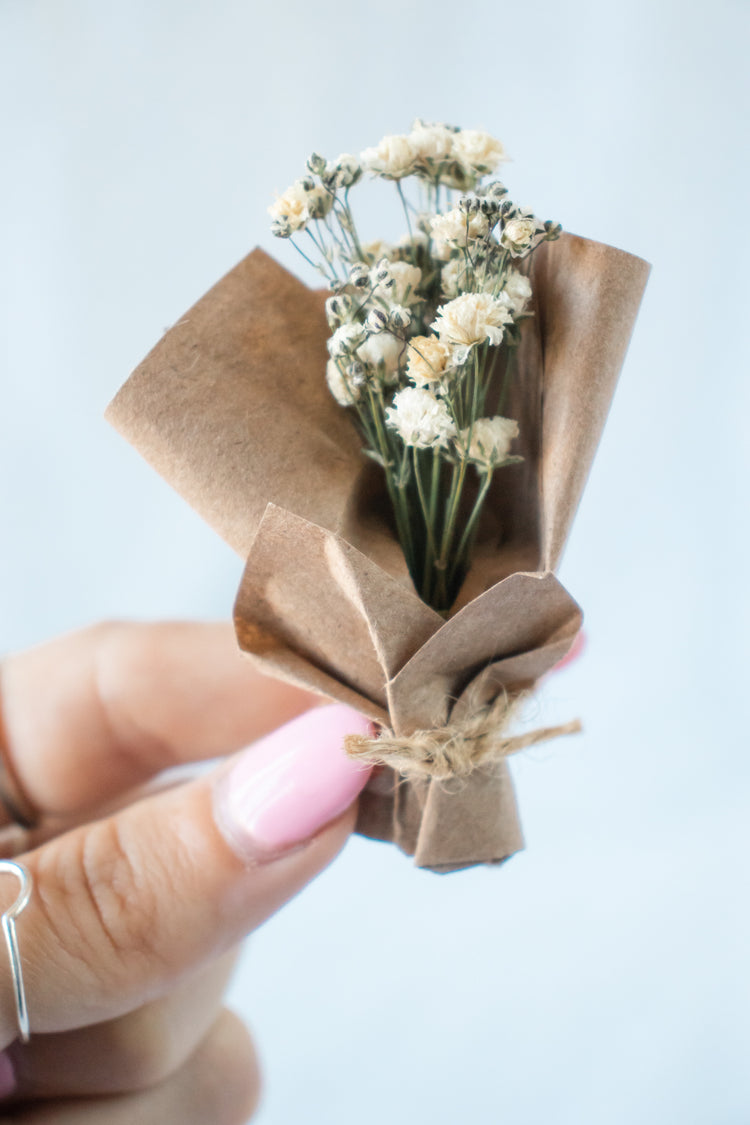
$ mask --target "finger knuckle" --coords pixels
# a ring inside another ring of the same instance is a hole
[[[43,873],[39,881],[48,921],[60,948],[95,978],[96,994],[102,1000],[125,993],[130,994],[163,967],[156,932],[158,920],[158,897],[153,870],[143,870],[138,851],[122,832],[117,817],[91,825],[68,839],[68,846],[54,849],[52,860],[55,870]]]

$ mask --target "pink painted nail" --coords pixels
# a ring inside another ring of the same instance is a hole
[[[2,1051],[0,1054],[0,1099],[8,1097],[16,1090],[16,1081],[12,1063],[7,1051]]]
[[[217,784],[215,806],[217,822],[234,849],[244,858],[257,863],[278,857],[305,842],[349,807],[365,785],[371,772],[346,756],[343,747],[344,737],[349,733],[368,734],[371,728],[368,719],[346,706],[332,703],[309,711],[268,735],[243,752]]]

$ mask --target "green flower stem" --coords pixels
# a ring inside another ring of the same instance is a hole
[[[406,496],[405,463],[403,458],[397,480],[392,475],[391,449],[384,423],[384,413],[382,395],[378,390],[377,397],[370,384],[368,384],[368,396],[375,437],[374,447],[379,453],[383,462],[388,490],[396,519],[398,535],[406,558],[408,568],[412,573],[415,563],[414,545],[409,514],[408,501]]]
[[[492,480],[492,470],[488,470],[483,474],[483,479],[471,513],[467,521],[453,557],[453,561],[448,576],[449,583],[461,569],[465,558],[467,568],[475,533],[486,496]]]
[[[428,594],[433,570],[437,553],[434,530],[434,522],[431,517],[429,500],[425,491],[419,465],[420,452],[416,447],[412,447],[412,457],[414,473],[427,539],[424,558],[422,581],[422,596],[424,600],[429,600]]]

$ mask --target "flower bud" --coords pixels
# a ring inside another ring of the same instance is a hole
[[[411,322],[411,314],[409,310],[403,306],[397,305],[390,310],[388,321],[391,329],[402,330],[408,327]]]
[[[508,190],[502,182],[498,181],[492,181],[483,188],[482,193],[486,198],[499,201],[506,195]]]
[[[367,286],[369,282],[369,272],[366,266],[360,263],[353,266],[350,271],[349,279],[351,284],[356,288],[363,288]]]
[[[280,218],[275,220],[271,223],[271,231],[274,236],[282,238],[287,238],[291,237],[292,231],[290,223],[287,219]]]
[[[326,168],[326,160],[319,154],[315,152],[311,154],[306,163],[307,170],[316,175],[322,175]]]
[[[372,309],[367,317],[367,327],[374,332],[380,332],[386,329],[388,324],[388,318],[382,310],[378,309]]]

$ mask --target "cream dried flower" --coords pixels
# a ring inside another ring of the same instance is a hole
[[[498,295],[500,299],[506,302],[514,319],[522,315],[525,311],[532,294],[532,288],[528,277],[516,270],[511,268],[506,276],[502,290]]]
[[[379,378],[384,385],[391,385],[399,381],[401,359],[405,348],[404,342],[387,331],[380,331],[369,335],[362,345],[358,348],[357,357],[374,369]]]
[[[376,239],[362,244],[362,251],[365,257],[365,260],[371,263],[377,263],[384,258],[391,259],[393,252],[393,248],[392,244],[381,239]]]
[[[476,130],[461,130],[454,136],[453,149],[454,157],[461,163],[470,175],[484,175],[494,172],[500,163],[509,159],[501,142],[485,132]]]
[[[516,217],[512,218],[505,224],[500,237],[500,242],[510,253],[513,258],[523,256],[533,248],[536,239],[543,232],[543,225],[529,212],[522,212]]]
[[[416,154],[410,137],[403,135],[390,135],[383,138],[377,146],[369,148],[363,151],[360,158],[363,167],[376,175],[390,179],[399,179],[410,174],[414,168]]]
[[[327,163],[322,174],[326,183],[334,189],[352,187],[362,176],[362,167],[358,158],[350,153],[342,153],[334,160]]]
[[[388,263],[388,270],[389,280],[393,283],[387,287],[381,285],[378,289],[378,296],[384,297],[390,302],[397,305],[411,305],[423,299],[417,290],[422,278],[422,272],[420,268],[403,261],[394,261]]]
[[[485,470],[492,469],[508,459],[512,441],[519,436],[518,422],[498,415],[494,417],[476,419],[471,427],[461,430],[457,443],[467,458]]]
[[[366,331],[363,325],[355,322],[342,324],[328,341],[328,349],[331,356],[335,358],[340,358],[352,354],[366,340]]]
[[[445,344],[441,342],[437,336],[414,336],[408,343],[406,376],[417,386],[423,386],[427,384],[439,382],[443,377],[450,363],[452,355],[451,349]]]
[[[267,210],[273,221],[272,228],[276,234],[286,237],[299,230],[303,230],[311,219],[324,217],[330,207],[330,197],[321,187],[308,187],[304,181],[297,181],[286,190]]]
[[[449,160],[453,159],[453,149],[456,133],[442,124],[433,124],[417,121],[414,125],[409,139],[417,159],[427,165],[437,165]]]
[[[468,293],[460,295],[438,309],[437,316],[431,327],[445,343],[470,347],[486,339],[493,345],[499,345],[503,338],[503,328],[512,318],[505,303],[488,293]]]
[[[407,387],[400,391],[394,396],[393,405],[386,410],[386,421],[388,426],[397,431],[406,445],[421,448],[447,447],[450,440],[456,436],[455,426],[445,402],[425,388]]]
[[[464,290],[469,273],[466,262],[463,256],[454,256],[441,268],[441,284],[442,294],[449,299],[457,296]],[[494,285],[494,277],[492,281]]]
[[[361,388],[353,386],[335,360],[330,358],[326,367],[326,381],[332,395],[340,405],[347,407],[353,405],[361,396]]]
[[[440,245],[446,243],[452,246],[464,247],[473,240],[477,240],[485,237],[489,230],[488,217],[479,210],[468,215],[457,207],[446,213],[435,215],[430,224],[433,239]]]

